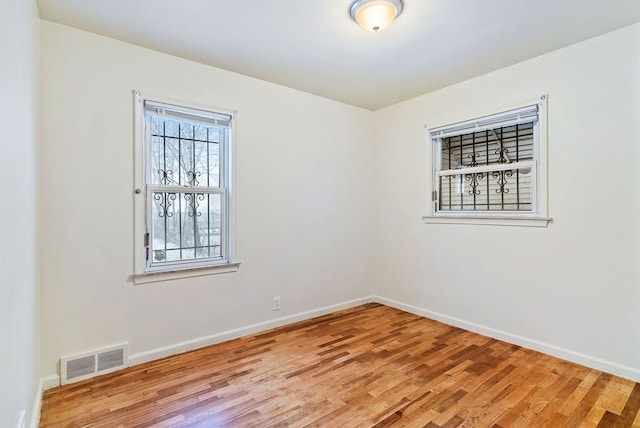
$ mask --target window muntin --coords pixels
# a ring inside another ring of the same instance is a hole
[[[540,194],[545,192],[546,178],[542,176],[546,170],[546,139],[541,140],[541,119],[545,118],[546,97],[542,96],[537,103],[512,110],[467,121],[430,129],[429,133],[432,149],[432,180],[431,215],[438,217],[496,218],[533,217],[546,218],[546,205]],[[542,126],[546,133],[546,122]]]
[[[229,150],[232,116],[144,100],[145,200],[145,230],[146,272],[162,271],[223,264],[229,261],[228,231],[229,227]]]

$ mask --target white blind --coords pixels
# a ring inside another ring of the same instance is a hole
[[[176,106],[169,104],[146,100],[144,105],[145,113],[158,116],[164,118],[199,123],[207,126],[230,127],[232,117],[228,115],[190,108]]]
[[[482,131],[525,123],[536,122],[538,118],[538,105],[537,104],[505,112],[457,123],[431,129],[430,134],[432,139],[444,138],[459,135]]]

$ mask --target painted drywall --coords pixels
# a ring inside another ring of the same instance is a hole
[[[0,3],[0,88],[0,127],[2,134],[0,141],[0,180],[4,185],[0,214],[0,323],[2,327],[0,337],[0,427],[17,427],[23,410],[25,423],[29,423],[39,380],[38,353],[38,319],[36,226],[37,222],[37,149],[37,81],[38,35],[39,23],[35,1],[11,0]]]
[[[57,375],[59,357],[127,341],[130,354],[144,354],[168,346],[366,296],[371,261],[370,230],[372,146],[371,112],[258,80],[195,63],[42,20],[41,27],[41,162],[42,330],[42,372],[46,378]],[[239,272],[134,286],[129,277],[133,272],[133,90],[187,102],[237,111],[235,150],[236,249],[241,266]],[[274,313],[271,308],[272,296],[280,296],[282,309]]]
[[[377,197],[374,205],[376,237],[375,294],[451,320],[457,320],[468,327],[502,332],[513,338],[526,338],[529,344],[539,343],[543,349],[562,348],[563,356],[610,368],[629,377],[640,378],[640,287],[640,202],[638,198],[640,145],[640,25],[635,25],[375,112],[375,183]],[[554,222],[545,228],[424,224],[421,217],[425,214],[425,192],[430,189],[430,175],[425,169],[425,125],[441,125],[468,119],[531,100],[548,93],[549,213]]]
[[[375,294],[378,300],[517,341],[578,361],[636,378],[640,372],[640,343],[635,326],[640,325],[637,255],[640,249],[639,203],[635,197],[640,176],[633,159],[638,159],[640,71],[640,26],[629,27],[376,112],[371,112],[45,21],[41,22],[41,190],[40,204],[42,297],[42,371],[46,378],[57,376],[59,358],[127,340],[137,360],[281,322],[329,306]],[[134,286],[129,278],[133,269],[133,90],[239,111],[237,127],[237,241],[240,272]],[[549,95],[549,211],[555,222],[544,228],[424,224],[426,181],[424,125],[464,120],[541,96]],[[271,312],[271,297],[281,295],[283,310]]]

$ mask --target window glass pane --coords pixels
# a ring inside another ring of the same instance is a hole
[[[151,131],[152,135],[160,135],[161,131],[159,128],[159,120],[158,116],[149,114],[147,117],[148,121],[151,125]]]
[[[180,202],[181,216],[181,221],[180,246],[182,250],[182,259],[195,259],[195,244],[198,242],[199,232],[195,226],[198,215],[201,215],[200,207],[201,197],[204,195],[190,194],[181,194]]]
[[[211,259],[223,259],[227,254],[224,248],[225,222],[226,190],[220,186],[226,186],[229,181],[220,174],[225,173],[225,159],[229,135],[230,117],[201,111],[191,114],[189,110],[178,107],[173,111],[170,106],[156,105],[150,102],[145,110],[146,132],[145,163],[147,184],[154,186],[149,195],[147,221],[149,236],[147,266],[157,266],[171,262],[177,263]],[[220,193],[209,193],[211,188],[220,189]]]
[[[181,162],[180,155],[180,139],[169,137],[165,137],[163,140],[165,159],[164,159],[166,174],[166,180],[162,182],[162,184],[171,185],[181,185],[180,166]]]
[[[510,170],[494,171],[481,173],[461,174],[440,177],[439,211],[532,211],[532,172],[530,167]]]
[[[220,187],[219,153],[220,139],[227,137],[225,128],[212,127],[186,121],[168,120],[158,116],[149,115],[149,120],[151,124],[151,176],[153,184],[166,185],[175,185],[193,187]]]
[[[209,185],[213,187],[220,187],[220,167],[219,163],[220,157],[220,151],[219,153],[220,143],[209,143],[207,146],[208,151],[207,154],[207,160],[209,167]]]
[[[500,164],[529,160],[534,158],[533,122],[521,124],[444,138],[441,145],[441,170],[446,170],[485,165]]]
[[[179,143],[180,175],[180,184],[184,186],[195,186],[200,181],[198,176],[194,169],[193,155],[194,153],[194,144],[193,140],[181,138]]]
[[[182,260],[181,257],[181,251],[179,250],[167,250],[166,254],[166,258],[165,261],[178,261]],[[156,258],[154,261],[158,260]]]
[[[208,201],[208,215],[207,222],[208,233],[207,250],[210,257],[222,257],[221,235],[222,231],[221,195],[217,194],[210,194]],[[204,218],[202,220],[204,223]]]
[[[195,125],[187,122],[181,122],[179,123],[180,129],[180,137],[184,139],[189,139],[189,140],[193,139],[193,126]]]
[[[150,172],[153,185],[154,184],[166,184],[170,180],[170,176],[166,169],[165,149],[162,137],[154,135],[150,138],[152,143],[151,149],[152,153],[151,152],[152,163]]]
[[[222,257],[221,245],[222,225],[221,205],[222,194],[154,192],[152,196],[152,232],[151,251],[152,263],[160,263],[168,261],[182,261],[213,257]]]
[[[179,195],[175,193],[154,193],[152,196],[152,229],[150,246],[152,250],[150,256],[153,262],[162,262],[168,260],[169,250],[179,248],[179,229],[177,226],[179,223],[179,210],[176,210],[176,202]]]
[[[180,130],[179,122],[172,120],[163,119],[162,117],[159,117],[160,122],[161,126],[160,127],[164,135],[170,137],[179,138],[179,128]]]
[[[207,127],[201,124],[194,124],[193,126],[194,138],[198,141],[207,141]]]

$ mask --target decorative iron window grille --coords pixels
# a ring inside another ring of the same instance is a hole
[[[229,146],[232,116],[181,107],[144,100],[146,207],[146,233],[145,238],[147,270],[162,270],[171,268],[226,263],[229,258],[228,234]]]
[[[431,129],[430,134],[433,150],[433,214],[442,216],[479,215],[515,215],[536,216],[538,197],[538,162],[540,154],[538,145],[539,133],[539,104],[517,109],[468,121]]]

